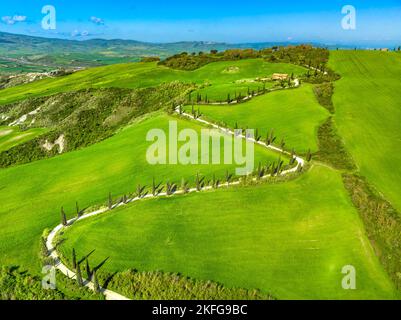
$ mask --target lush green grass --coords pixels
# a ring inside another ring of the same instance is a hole
[[[400,80],[401,68],[401,55],[391,52],[351,51],[331,52],[330,66],[342,75],[342,79],[335,83],[334,104],[336,110],[335,119],[340,135],[344,138],[345,144],[356,162],[362,175],[368,178],[378,189],[397,209],[401,211],[401,156],[400,148],[401,138],[401,84]]]
[[[35,128],[24,131],[21,131],[16,127],[0,126],[0,152],[7,150],[17,145],[33,139],[38,136],[48,131],[47,129]]]
[[[309,148],[313,151],[317,151],[317,140],[316,135],[317,129],[322,122],[328,117],[329,113],[319,105],[314,95],[310,85],[304,85],[297,89],[277,91],[253,98],[252,100],[242,104],[226,106],[200,106],[200,110],[202,114],[213,120],[226,123],[230,127],[234,128],[236,122],[241,129],[247,127],[255,129],[259,129],[260,134],[265,138],[268,131],[273,129],[277,138],[276,143],[280,143],[281,139],[284,139],[287,148],[294,148],[298,152],[306,152]]]
[[[90,262],[95,265],[104,259],[111,257],[103,267],[107,271],[119,271],[131,268],[142,270],[161,270],[167,272],[179,272],[197,279],[218,281],[229,287],[258,288],[265,292],[269,292],[279,299],[288,298],[346,299],[361,298],[395,298],[394,288],[378,261],[364,233],[364,228],[343,187],[340,174],[328,168],[316,166],[298,179],[280,184],[252,186],[144,201],[77,223],[66,231],[61,249],[65,257],[70,257],[73,246],[81,256],[95,249]],[[342,275],[341,270],[344,265],[352,265],[356,268],[357,290],[344,290],[341,285]]]
[[[53,227],[60,222],[60,207],[64,206],[69,215],[75,212],[75,201],[78,201],[81,208],[106,203],[109,191],[115,196],[135,191],[138,184],[151,186],[153,176],[159,181],[164,183],[167,181],[180,183],[182,176],[193,181],[196,174],[211,176],[214,172],[218,177],[223,178],[227,169],[232,173],[237,165],[149,165],[146,159],[146,151],[152,143],[146,141],[146,134],[150,129],[159,128],[167,131],[168,125],[168,120],[178,120],[165,115],[158,115],[123,130],[111,138],[87,148],[52,158],[6,169],[0,171],[0,224],[2,230],[0,234],[0,264],[7,265],[21,265],[25,267],[33,267],[38,266],[39,238],[45,228]],[[278,155],[268,150],[257,147],[255,151],[255,162],[277,161]],[[179,129],[190,128],[199,131],[201,127],[195,123],[184,120],[179,120]]]
[[[271,88],[277,84],[276,82],[267,82],[265,83],[257,81],[253,82],[243,82],[234,82],[230,83],[218,84],[207,86],[192,93],[191,98],[193,102],[196,102],[196,98],[197,94],[200,94],[203,102],[207,98],[211,102],[227,102],[228,94],[233,101],[236,96],[242,95],[242,97],[250,95],[247,93],[258,92],[258,90],[263,90],[263,88]]]
[[[75,73],[71,75],[54,79],[45,79],[28,84],[3,90],[0,99],[0,104],[4,104],[28,97],[35,96],[48,95],[56,93],[87,88],[117,87],[132,88],[154,86],[164,82],[179,81],[202,84],[206,82],[212,84],[228,84],[238,80],[259,77],[266,77],[274,73],[302,74],[305,73],[305,69],[301,67],[288,64],[276,63],[269,63],[259,59],[252,59],[248,60],[234,61],[212,63],[194,71],[182,71],[170,69],[162,66],[157,66],[157,62],[149,63],[138,63],[122,64],[90,69]],[[226,69],[233,66],[238,68],[238,71],[234,73],[227,73]]]

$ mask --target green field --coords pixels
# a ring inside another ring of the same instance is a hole
[[[226,102],[229,94],[231,100],[235,98],[235,97],[240,95],[243,97],[249,95],[248,92],[252,93],[253,90],[255,93],[264,88],[268,89],[273,87],[273,86],[277,85],[277,82],[266,82],[264,83],[259,81],[249,82],[245,78],[244,82],[235,82],[210,85],[196,91],[192,94],[192,98],[196,103],[196,95],[200,94],[204,102],[206,96],[209,102]],[[250,79],[249,81],[254,80]]]
[[[269,63],[259,59],[248,60],[221,62],[212,63],[194,71],[185,71],[175,70],[160,66],[155,63],[138,63],[122,64],[90,69],[72,74],[68,76],[54,79],[45,79],[24,85],[3,90],[0,99],[0,104],[5,104],[28,97],[45,95],[88,88],[121,87],[128,88],[151,87],[165,82],[180,81],[201,84],[208,83],[212,85],[229,84],[239,80],[260,77],[267,77],[274,73],[301,74],[305,74],[305,68],[288,64],[274,63]],[[226,69],[233,66],[238,67],[238,72],[234,73],[227,73]]]
[[[0,126],[0,152],[7,150],[19,144],[23,143],[32,139],[48,131],[45,129],[35,128],[24,131],[19,131],[18,127]]]
[[[280,142],[283,138],[286,144],[289,149],[293,148],[299,152],[306,152],[309,148],[313,151],[317,151],[317,139],[316,134],[318,126],[329,116],[328,112],[318,104],[310,85],[304,85],[299,88],[290,90],[283,90],[270,93],[254,98],[250,101],[236,105],[223,105],[219,106],[213,105],[208,106],[204,105],[199,106],[201,113],[207,117],[216,121],[223,122],[233,129],[236,122],[240,128],[250,127],[248,128],[259,129],[260,134],[265,138],[268,131],[273,129],[277,138],[276,144]]]
[[[152,143],[146,141],[146,134],[150,129],[159,128],[167,131],[169,120],[179,120],[179,129],[191,128],[199,132],[200,128],[199,124],[160,114],[126,128],[107,140],[84,149],[48,159],[6,169],[0,170],[0,203],[0,222],[2,229],[0,236],[0,265],[17,265],[34,269],[39,267],[39,239],[44,229],[53,227],[60,222],[60,209],[62,205],[70,216],[75,213],[75,204],[77,200],[81,208],[106,203],[109,191],[115,196],[136,192],[137,184],[151,186],[153,176],[160,182],[175,182],[180,184],[183,177],[193,182],[196,174],[210,177],[214,172],[218,178],[224,178],[226,170],[232,173],[237,165],[149,165],[146,159],[146,150]],[[255,152],[255,163],[276,161],[279,155],[262,147],[256,147]]]
[[[265,292],[269,292],[279,299],[356,299],[395,298],[396,294],[392,284],[379,263],[364,233],[364,228],[344,189],[339,173],[324,167],[316,166],[297,180],[280,184],[245,187],[144,201],[77,223],[66,231],[61,249],[66,257],[70,257],[73,246],[81,257],[95,249],[90,258],[92,265],[96,265],[106,258],[111,257],[103,267],[107,271],[119,271],[131,268],[148,271],[157,270],[168,272],[178,272],[198,279],[218,281],[229,287],[258,288]],[[342,268],[346,265],[352,265],[356,268],[357,290],[345,290],[341,288]]]
[[[387,52],[351,51],[340,51],[331,53],[330,66],[342,75],[342,79],[335,83],[334,103],[336,110],[335,120],[340,134],[344,139],[347,148],[355,160],[361,173],[378,188],[378,190],[401,212],[401,154],[400,150],[401,136],[401,92],[400,88],[401,54]]]
[[[60,251],[70,258],[73,246],[81,256],[95,250],[90,263],[95,265],[110,256],[104,270],[112,272],[135,268],[139,270],[174,272],[196,279],[216,281],[228,287],[259,289],[280,299],[387,299],[399,297],[373,250],[360,217],[343,185],[341,172],[312,161],[310,169],[298,177],[284,182],[237,187],[168,198],[145,200],[78,223],[68,229]],[[179,129],[194,129],[198,134],[203,127],[196,122],[158,111],[135,120],[109,138],[93,145],[47,159],[0,170],[0,226],[0,265],[17,265],[34,273],[40,270],[40,237],[44,229],[53,227],[60,223],[60,209],[62,205],[70,218],[75,214],[76,200],[80,207],[93,209],[106,203],[110,191],[115,198],[134,193],[139,183],[150,188],[153,176],[159,182],[174,182],[180,185],[183,177],[193,186],[196,173],[209,179],[214,174],[223,181],[227,169],[232,174],[238,165],[150,165],[146,160],[146,151],[152,143],[145,140],[150,129],[168,130],[168,121],[178,121]],[[355,51],[331,51],[330,67],[343,77],[335,83],[333,118],[339,134],[362,174],[400,211],[401,207],[401,156],[398,145],[401,140],[401,94],[398,89],[401,70],[401,56],[395,53]],[[63,77],[51,78],[1,90],[0,105],[29,98],[88,88],[145,88],[176,81],[200,85],[191,98],[198,92],[212,101],[223,101],[239,93],[243,95],[264,85],[255,78],[266,78],[275,73],[293,74],[296,78],[305,74],[306,68],[282,63],[271,63],[258,59],[211,63],[194,71],[173,70],[153,63],[128,63],[89,69]],[[283,138],[287,149],[302,154],[318,151],[317,130],[332,115],[317,101],[312,84],[303,83],[299,88],[274,91],[255,97],[245,103],[226,105],[195,105],[204,118],[226,126],[257,129],[264,140],[268,131],[274,130],[277,146]],[[33,129],[22,131],[13,127],[0,127],[0,152],[39,136],[48,129]],[[357,290],[341,289],[341,267],[352,264],[356,269]],[[255,145],[255,165],[277,161],[280,155]],[[139,96],[131,95],[136,101],[127,108],[144,110],[144,100]],[[155,94],[155,105],[168,109]],[[267,81],[266,88],[276,84]],[[189,113],[191,105],[184,108]],[[93,133],[89,127],[87,134]]]

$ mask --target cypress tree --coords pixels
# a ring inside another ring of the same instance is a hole
[[[83,285],[82,274],[81,276],[81,271],[79,263],[77,263],[76,270],[76,278],[78,286],[82,286]]]
[[[80,213],[78,202],[76,202],[76,209],[77,217],[78,219],[81,215],[81,211]]]
[[[93,284],[93,288],[95,293],[100,293],[100,288],[97,277],[96,272],[94,269],[92,276],[93,282],[92,280]]]
[[[309,148],[307,154],[306,159],[309,163],[310,162],[312,158],[311,150]]]
[[[86,263],[85,269],[86,271],[87,279],[90,280],[91,280],[92,276],[89,264],[88,258],[85,259]]]
[[[46,243],[46,239],[43,237],[41,237],[41,253],[43,257],[47,257],[49,253],[47,247]]]
[[[67,220],[63,207],[61,207],[61,222],[63,226],[67,226]]]
[[[231,180],[232,176],[233,175],[229,174],[228,170],[226,170],[226,179],[227,185],[228,187]]]
[[[74,270],[75,270],[77,266],[76,255],[74,247],[72,250],[72,266]]]
[[[153,176],[152,185],[152,195],[155,196],[157,195],[157,189],[155,181],[155,179]]]
[[[108,206],[109,210],[111,210],[113,206],[113,202],[111,193],[109,193],[108,200]]]

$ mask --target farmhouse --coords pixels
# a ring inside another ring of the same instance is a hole
[[[271,79],[274,80],[287,80],[289,76],[287,75],[289,74],[283,74],[275,73],[273,74]]]

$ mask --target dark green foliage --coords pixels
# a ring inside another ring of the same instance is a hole
[[[220,184],[220,180],[218,178],[217,180],[215,174],[213,174],[212,182],[212,186],[215,190],[216,189],[218,188]]]
[[[321,105],[327,109],[330,113],[334,114],[335,111],[334,106],[332,100],[332,96],[334,92],[334,87],[333,83],[327,82],[329,83],[324,83],[314,86],[313,90],[318,101]]]
[[[163,65],[173,69],[192,71],[197,69],[210,63],[220,61],[232,61],[246,59],[258,58],[263,57],[259,51],[251,49],[229,49],[221,53],[215,52],[208,54],[200,52],[198,55],[194,54],[191,55],[186,52],[183,52],[169,57],[163,61],[159,62],[160,65]]]
[[[204,181],[204,177],[200,178],[199,174],[198,172],[195,179],[195,183],[196,189],[198,192],[201,191],[205,184]]]
[[[0,272],[0,300],[60,300],[65,298],[64,294],[57,290],[47,290],[43,289],[40,278],[32,276],[13,267],[1,267]]]
[[[76,203],[76,210],[77,218],[80,218],[82,215],[84,211],[85,210],[80,210],[78,203],[77,201]]]
[[[376,253],[395,284],[398,290],[401,290],[401,279],[400,275],[401,271],[401,224],[400,213],[396,211],[394,207],[387,201],[362,177],[351,174],[343,174],[343,178],[344,184],[349,193],[354,204],[358,210],[361,217],[364,222],[366,231]]]
[[[233,176],[233,175],[228,172],[228,170],[227,170],[225,175],[225,179],[228,186],[231,181]]]
[[[57,288],[54,290],[45,290],[42,286],[41,277],[33,276],[22,270],[16,267],[8,267],[2,266],[0,269],[0,300],[77,300],[81,299],[85,300],[100,299],[104,299],[104,296],[100,294],[96,295],[87,289],[78,287],[75,282],[59,272],[56,272],[56,278]]]
[[[190,189],[189,182],[187,182],[183,177],[182,179],[181,188],[184,193],[184,194],[189,192]]]
[[[312,159],[312,156],[311,151],[309,148],[308,151],[306,155],[306,159],[309,163]]]
[[[63,226],[67,226],[67,220],[66,215],[64,211],[63,207],[61,207],[61,213],[60,211],[61,217],[61,223]]]
[[[251,290],[236,288],[229,288],[215,282],[196,280],[172,273],[154,272],[141,272],[134,270],[130,270],[112,275],[105,273],[98,273],[99,279],[103,282],[109,280],[108,289],[114,290],[134,300],[270,300],[275,299],[269,294],[262,293],[258,290]]]
[[[267,133],[267,136],[265,141],[266,145],[270,145],[273,144],[276,139],[276,136],[274,134],[274,130],[272,129],[271,131]]]
[[[111,193],[109,193],[108,200],[108,209],[111,210],[112,210],[113,206],[113,201]]]
[[[352,158],[346,149],[342,140],[338,134],[334,124],[334,120],[330,117],[327,121],[320,126],[318,130],[318,141],[319,151],[313,156],[318,160],[325,162],[338,169],[347,170],[355,170],[356,167]]]
[[[167,58],[163,61],[159,62],[159,64],[173,69],[186,70],[195,70],[203,66],[212,62],[220,60],[214,56],[216,55],[204,55],[206,54],[198,55],[190,55],[184,51],[183,53],[177,54]]]
[[[77,266],[77,263],[75,250],[73,247],[72,252],[72,266],[74,270],[75,270]]]
[[[177,189],[177,185],[173,183],[167,182],[166,185],[166,192],[167,196],[173,195],[176,191]]]
[[[265,174],[265,167],[264,169],[259,161],[257,172],[257,177],[258,179],[262,178]]]
[[[89,263],[87,256],[85,259],[85,267],[86,275],[88,280],[91,280],[92,276],[92,274]]]
[[[81,271],[80,265],[78,262],[76,265],[76,281],[78,285],[79,286],[83,286],[83,281]]]
[[[156,184],[155,180],[153,177],[152,186],[152,194],[153,196],[157,196],[161,191],[162,193],[163,188],[164,187],[160,185],[163,183],[160,183]]]
[[[46,239],[43,237],[41,237],[41,253],[42,257],[47,258],[49,254],[46,243]]]
[[[284,150],[285,144],[285,143],[284,139],[281,139],[280,146],[281,149]]]
[[[264,49],[260,51],[264,58],[271,62],[281,62],[294,64],[308,67],[309,69],[305,75],[304,80],[313,83],[320,83],[339,79],[340,77],[326,66],[329,58],[329,51],[324,48],[315,48],[309,45],[300,45],[298,46],[278,47],[274,49]]]
[[[135,194],[137,198],[144,198],[142,197],[146,196],[147,192],[146,194],[145,191],[146,186],[141,186],[139,183],[136,190],[136,194]]]
[[[293,148],[291,151],[290,160],[289,164],[291,165],[294,164],[296,159],[295,160],[296,153],[295,155],[295,151]]]
[[[94,270],[92,275],[93,287],[95,293],[100,293],[100,287],[97,276],[96,271],[97,270]]]
[[[143,57],[141,58],[141,62],[146,62],[144,63],[151,62],[156,62],[160,61],[160,57],[154,56],[146,56],[148,57]]]

